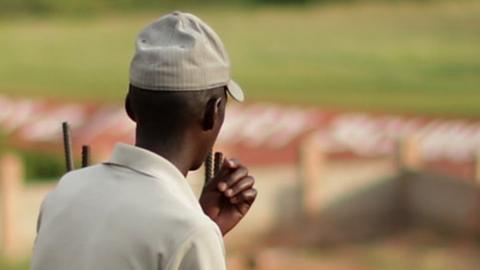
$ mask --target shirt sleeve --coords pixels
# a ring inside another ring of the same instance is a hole
[[[47,193],[47,194],[41,204],[39,209],[39,213],[37,217],[36,228],[36,232],[38,236],[38,232],[39,233],[42,222],[42,218],[44,210],[43,210],[45,206],[47,200],[50,193]]]
[[[42,202],[40,207],[38,217],[37,215],[36,230],[36,234],[34,242],[33,248],[35,248],[37,240],[39,236],[40,229],[42,222],[43,210],[46,199],[46,197],[43,202]],[[48,198],[48,193],[47,196]]]
[[[170,268],[168,269],[175,270],[226,270],[225,255],[222,236],[211,226],[207,226],[195,231],[179,248]]]

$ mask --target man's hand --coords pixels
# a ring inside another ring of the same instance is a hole
[[[254,201],[257,195],[257,191],[253,188],[255,181],[253,177],[248,175],[248,170],[236,160],[232,159],[225,159],[220,170],[208,184],[204,188],[200,197],[200,204],[205,214],[211,218],[219,227],[223,235],[230,231],[247,213]]]

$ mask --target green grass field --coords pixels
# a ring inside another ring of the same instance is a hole
[[[343,4],[297,7],[202,8],[189,10],[199,15],[217,30],[226,44],[232,59],[235,79],[246,89],[248,100],[286,102],[353,110],[388,111],[480,117],[480,1],[465,1],[455,2],[445,1],[424,3],[370,4]],[[156,12],[100,15],[84,18],[17,18],[0,20],[0,92],[13,95],[50,97],[72,99],[121,101],[128,83],[128,64],[133,51],[134,38],[139,29],[166,11],[160,10]]]

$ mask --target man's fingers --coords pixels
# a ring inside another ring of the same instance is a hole
[[[236,182],[225,191],[225,196],[229,197],[233,197],[242,192],[253,187],[255,180],[252,176],[247,176]]]
[[[239,166],[240,162],[238,160],[234,159],[229,159],[225,157],[223,160],[219,170],[214,176],[214,180],[210,183],[214,185],[219,189],[222,191],[224,191],[219,188],[224,185],[219,183],[223,182],[225,177],[229,175],[231,168],[236,168],[234,167]],[[223,187],[226,188],[223,190],[226,190],[227,186]]]
[[[220,171],[216,177],[218,181],[217,186],[219,190],[223,192],[229,187],[231,187],[234,183],[248,175],[248,170],[243,166],[241,164],[238,160],[232,159],[228,159],[230,160],[225,160]]]
[[[237,168],[241,165],[240,161],[234,158],[230,158],[232,159],[225,159],[225,166],[226,166],[231,169]]]
[[[234,170],[233,170],[231,174],[226,177],[225,181],[229,188],[231,188],[240,180],[248,176],[248,170],[246,167],[242,166],[241,166]]]
[[[222,176],[226,175],[227,174],[233,169],[237,168],[242,165],[241,164],[239,160],[232,158],[227,158],[225,157],[221,166],[220,169],[219,175]]]
[[[256,197],[258,193],[256,189],[254,188],[247,190],[241,193],[241,195],[243,199],[244,202],[248,204],[252,204],[256,198]]]
[[[258,191],[254,188],[250,188],[238,194],[238,195],[231,198],[230,197],[230,202],[233,204],[240,204],[245,203],[243,204],[251,205],[255,200],[257,196]]]
[[[223,160],[218,173],[216,176],[223,177],[221,176],[226,176],[231,170],[241,166],[241,162],[236,159],[231,158],[231,159],[225,157]]]

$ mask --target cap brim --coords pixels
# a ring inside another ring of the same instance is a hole
[[[228,91],[233,98],[237,101],[239,102],[243,102],[244,100],[244,94],[242,90],[239,85],[232,80],[230,80],[227,85],[227,87]]]

